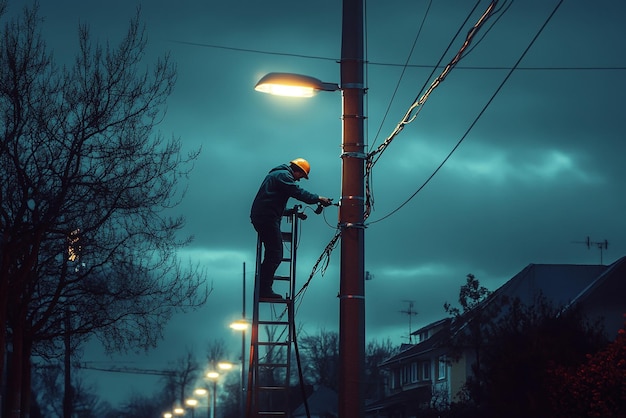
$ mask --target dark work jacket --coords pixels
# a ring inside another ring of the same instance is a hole
[[[272,169],[264,179],[256,195],[252,205],[250,217],[253,223],[260,222],[266,222],[279,219],[281,218],[286,207],[287,202],[290,197],[309,204],[317,203],[319,199],[318,195],[308,192],[297,185],[293,173],[292,169],[289,164],[284,164]]]

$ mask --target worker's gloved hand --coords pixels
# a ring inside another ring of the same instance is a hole
[[[322,206],[326,207],[331,205],[332,203],[332,199],[325,197],[320,196],[319,198],[319,202]]]

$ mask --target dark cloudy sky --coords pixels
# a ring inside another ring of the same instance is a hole
[[[474,273],[484,285],[493,290],[531,263],[600,264],[600,250],[576,243],[587,239],[610,242],[602,258],[606,265],[626,254],[625,131],[626,3],[615,0],[565,0],[549,20],[559,0],[502,1],[509,8],[489,30],[429,98],[418,117],[399,134],[375,167],[373,177],[375,204],[366,233],[366,269],[375,277],[366,283],[366,338],[406,343],[410,317],[401,313],[411,300],[419,314],[411,319],[413,330],[445,315],[442,304],[455,301],[467,273]],[[341,1],[321,0],[315,2],[179,0],[128,1],[42,0],[43,33],[58,62],[70,59],[78,49],[77,24],[88,23],[98,41],[117,43],[140,2],[149,40],[146,63],[167,52],[178,65],[178,81],[160,131],[181,137],[186,150],[202,147],[202,153],[189,180],[187,195],[176,211],[187,218],[186,232],[195,235],[194,243],[181,255],[205,266],[214,288],[206,306],[197,312],[178,316],[168,325],[163,343],[147,356],[125,356],[115,359],[133,367],[165,368],[189,347],[202,356],[208,343],[221,338],[232,348],[231,361],[240,355],[240,337],[226,325],[241,315],[242,267],[246,262],[250,296],[256,237],[248,218],[251,200],[268,169],[297,157],[306,157],[312,165],[311,179],[302,183],[308,190],[337,199],[340,191],[341,93],[323,93],[309,100],[279,98],[255,92],[252,87],[263,74],[275,71],[307,74],[329,82],[339,82]],[[367,6],[367,105],[369,145],[376,146],[388,136],[429,79],[432,70],[475,3],[467,0],[371,0]],[[325,276],[315,275],[296,318],[308,333],[338,329],[339,250],[334,251]],[[298,264],[300,284],[308,277],[314,262],[335,232],[337,208],[329,208],[324,217],[312,215],[302,226]],[[131,392],[152,394],[159,378],[94,372],[86,377],[99,387],[106,399],[116,402]],[[420,187],[463,136],[465,140],[430,183],[401,209],[386,218]],[[509,78],[503,81],[547,20],[547,25]],[[88,347],[83,360],[105,360],[94,347]],[[482,0],[470,20],[473,24],[490,2]],[[443,61],[449,61],[463,42],[458,37]],[[15,14],[26,1],[12,0],[9,12]]]

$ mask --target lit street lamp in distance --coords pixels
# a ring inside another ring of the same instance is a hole
[[[245,319],[241,319],[239,320],[234,321],[228,326],[232,329],[238,331],[245,331],[249,328],[250,324]]]
[[[240,416],[243,417],[244,415],[244,398],[245,388],[244,384],[245,380],[245,361],[246,337],[246,333],[250,325],[248,321],[245,318],[245,308],[244,309],[243,318],[230,323],[230,328],[236,331],[241,332],[242,336],[241,347],[241,363],[240,386],[240,390],[238,398],[240,411]],[[245,296],[244,298],[244,306],[245,306]]]
[[[178,415],[181,416],[185,414],[185,412],[184,408],[180,407],[177,407],[173,409],[174,415]]]
[[[194,394],[198,396],[206,396],[207,398],[207,418],[210,418],[211,404],[210,391],[204,388],[198,388],[194,390]]]
[[[189,407],[191,408],[191,414],[192,418],[195,418],[195,408],[196,408],[198,404],[198,400],[194,398],[190,398],[185,400],[185,404]]]
[[[218,364],[218,368],[221,370],[226,371],[230,370],[234,367],[233,363],[227,362],[219,362]],[[218,375],[215,377],[219,377],[219,373]],[[210,371],[209,373],[211,373]]]

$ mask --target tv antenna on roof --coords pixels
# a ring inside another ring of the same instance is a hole
[[[608,249],[608,241],[606,240],[597,242],[591,241],[589,236],[587,236],[585,241],[575,241],[572,243],[585,244],[589,250],[592,246],[596,246],[600,251],[600,264],[603,265],[603,251],[607,249]]]
[[[399,311],[400,312],[409,316],[409,335],[408,333],[409,344],[412,344],[412,319],[411,321],[412,316],[416,316],[418,313],[417,311],[413,310],[414,305],[414,301],[408,300],[403,300],[403,302],[405,302],[409,304],[408,309]]]

